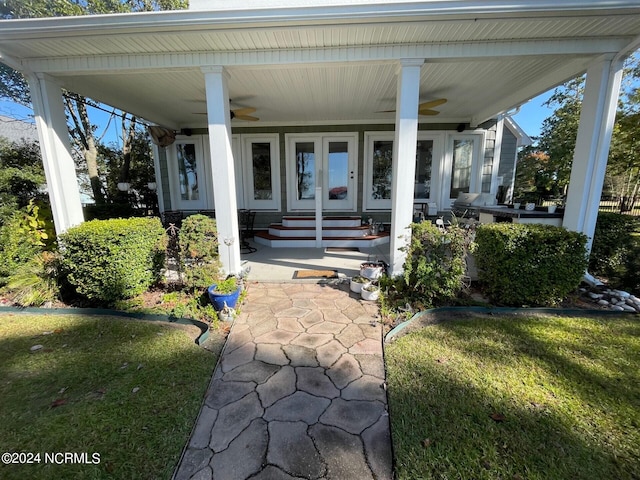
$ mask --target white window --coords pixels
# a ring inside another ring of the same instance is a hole
[[[202,138],[195,137],[191,139],[178,139],[169,149],[169,178],[172,195],[172,204],[176,209],[189,210],[196,210],[208,208],[209,196],[206,174],[207,169],[202,142]],[[211,194],[211,204],[214,202]]]
[[[442,170],[443,175],[442,182],[441,209],[450,208],[452,202],[456,200],[460,193],[481,193],[482,183],[481,175],[482,169],[480,163],[482,147],[484,143],[484,133],[476,134],[449,134],[447,149]]]
[[[280,180],[280,162],[278,134],[252,135],[241,135],[242,143],[242,169],[244,178],[245,208],[257,210],[270,210],[281,211]]]
[[[364,210],[391,210],[392,160],[394,132],[386,132],[382,133],[365,133],[365,160],[364,195],[363,206]],[[443,154],[443,134],[435,132],[418,132],[418,138],[416,148],[416,158],[415,175],[413,183],[414,201],[418,203],[427,203],[436,199],[440,192],[439,175],[440,160]]]

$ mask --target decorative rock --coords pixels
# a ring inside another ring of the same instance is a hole
[[[616,293],[620,298],[625,299],[629,298],[631,295],[631,294],[625,291],[615,290]]]
[[[30,351],[33,352],[40,350],[43,348],[43,345],[37,344],[39,345],[35,345],[30,348]]]
[[[614,306],[612,306],[611,309],[615,311],[624,311],[624,308],[620,306],[616,305]]]
[[[601,299],[603,296],[603,294],[598,294],[591,292],[589,292],[588,295],[591,299],[596,300]]]
[[[632,307],[625,304],[622,304],[621,307],[624,311],[636,313],[636,309]]]
[[[607,306],[611,304],[606,300],[602,299],[597,302],[597,304],[603,306]]]

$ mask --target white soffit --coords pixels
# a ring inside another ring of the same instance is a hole
[[[230,73],[229,91],[238,106],[253,106],[260,120],[254,126],[282,123],[394,122],[395,114],[379,112],[395,108],[397,59],[403,58],[426,58],[421,77],[421,101],[447,97],[448,102],[438,108],[440,115],[422,120],[440,122],[483,122],[584,71],[590,62],[604,55],[614,55],[640,35],[640,7],[636,1],[579,2],[574,0],[524,2],[454,0],[450,1],[394,2],[271,2],[252,0],[239,7],[237,2],[210,2],[196,1],[191,11],[0,21],[0,59],[26,71],[49,73],[66,88],[171,127],[204,127],[204,79],[200,66],[225,65]],[[196,10],[205,5],[221,8],[215,12]]]

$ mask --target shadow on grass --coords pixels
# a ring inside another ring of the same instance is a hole
[[[491,318],[444,322],[399,339],[388,347],[386,352],[391,420],[398,478],[550,479],[639,478],[640,470],[637,462],[640,439],[638,432],[638,330],[631,328],[631,337],[619,339],[620,333],[614,326],[600,345],[588,346],[576,339],[569,341],[563,336],[576,328],[570,323],[560,323],[557,343],[534,334],[542,319],[511,319],[507,321]],[[580,349],[602,348],[612,351],[611,359],[605,354],[606,374],[579,362]],[[627,330],[630,326],[624,323],[620,330]]]
[[[0,479],[41,478],[170,478],[189,435],[218,357],[197,345],[181,330],[170,325],[107,317],[2,315],[0,319],[0,403],[3,409],[3,420],[0,424],[0,452],[32,452],[41,454],[40,464],[0,466]],[[44,462],[46,452],[66,452],[85,453],[90,462],[54,464]],[[94,464],[93,452],[99,454],[99,463]],[[31,346],[42,345],[42,349],[32,352]]]

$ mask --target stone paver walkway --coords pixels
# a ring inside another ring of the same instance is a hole
[[[175,477],[179,480],[291,479],[386,480],[392,478],[392,458],[382,350],[382,331],[377,319],[377,306],[360,300],[349,294],[348,285],[290,284],[251,284],[242,312],[234,323],[195,428]]]

